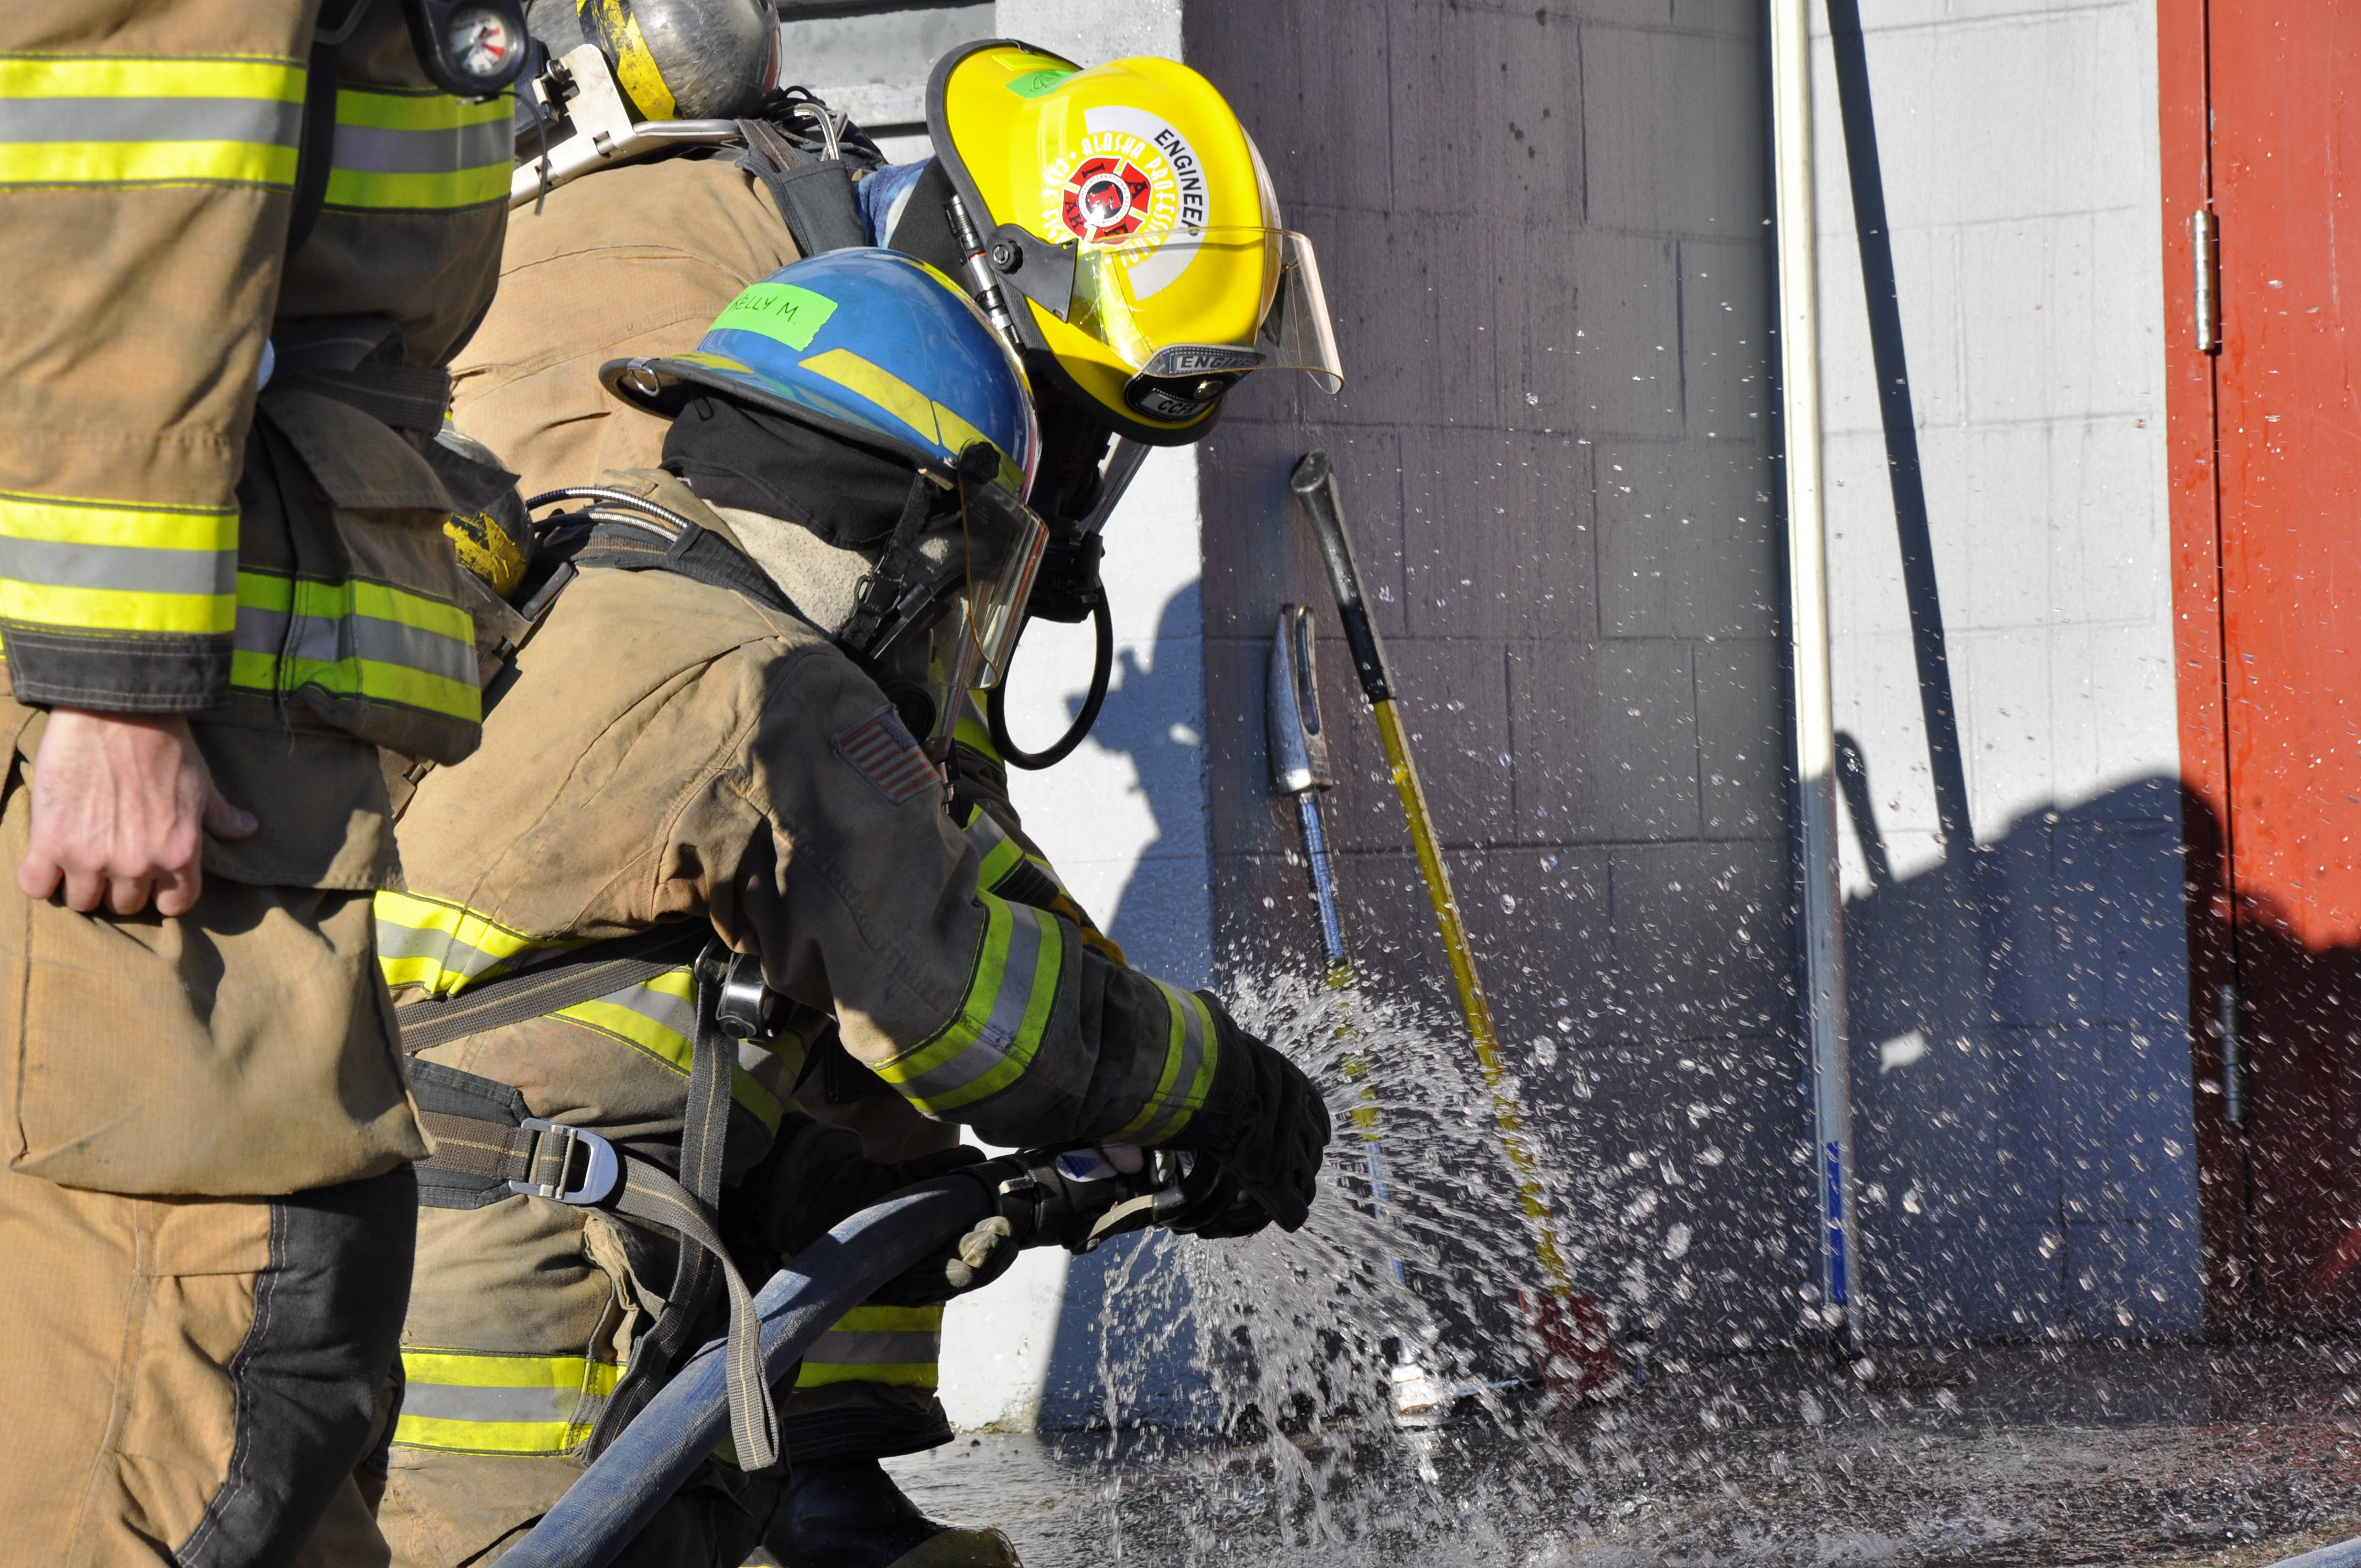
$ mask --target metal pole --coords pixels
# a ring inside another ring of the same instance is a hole
[[[1789,625],[1797,784],[1797,833],[1802,875],[1801,921],[1805,977],[1803,1015],[1811,1053],[1818,1218],[1822,1233],[1821,1313],[1828,1328],[1857,1347],[1862,1307],[1854,1273],[1859,1252],[1854,1202],[1847,1014],[1839,852],[1823,488],[1808,0],[1768,0],[1780,310],[1780,355],[1788,550]]]

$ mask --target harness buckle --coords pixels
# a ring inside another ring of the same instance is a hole
[[[620,1182],[621,1162],[611,1142],[602,1135],[582,1127],[527,1116],[519,1124],[522,1130],[563,1136],[566,1141],[558,1163],[558,1180],[553,1184],[512,1179],[506,1185],[512,1193],[536,1196],[577,1205],[594,1205],[611,1195]],[[588,1155],[579,1182],[567,1185],[577,1147]]]

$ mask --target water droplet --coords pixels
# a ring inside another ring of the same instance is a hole
[[[1517,906],[1517,901],[1513,895],[1502,893],[1499,899],[1500,905],[1504,913],[1514,913]]]

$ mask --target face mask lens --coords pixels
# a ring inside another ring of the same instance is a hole
[[[1290,231],[1272,231],[1278,248],[1279,278],[1275,297],[1257,334],[1257,346],[1264,351],[1268,367],[1304,369],[1324,391],[1333,395],[1342,389],[1344,374],[1316,258],[1310,240]]]
[[[1328,393],[1341,389],[1344,376],[1316,256],[1309,238],[1289,230],[1216,225],[1136,236],[1122,246],[1084,247],[1078,255],[1070,324],[1105,344],[1140,379],[1129,401],[1137,411],[1176,422],[1203,413],[1211,400],[1190,391],[1207,374],[1234,376],[1256,369],[1303,369]]]
[[[961,520],[967,552],[968,583],[961,621],[967,654],[963,661],[972,666],[965,685],[988,689],[1005,679],[1048,536],[1046,528],[1034,514],[963,477],[961,481]]]

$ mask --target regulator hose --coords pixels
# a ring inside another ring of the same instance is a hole
[[[1005,705],[1011,673],[1004,670],[1001,680],[986,693],[986,714],[989,734],[1003,761],[1011,766],[1027,771],[1045,770],[1068,757],[1089,734],[1104,705],[1114,667],[1114,641],[1110,607],[1103,590],[1094,600],[1091,610],[1096,638],[1093,679],[1084,703],[1070,729],[1052,745],[1038,752],[1025,751],[1011,740],[1007,725]]]
[[[717,1338],[702,1347],[522,1541],[501,1559],[505,1568],[603,1568],[633,1539],[728,1432],[725,1342]],[[842,1222],[773,1277],[755,1299],[766,1371],[774,1386],[833,1321],[884,1284],[995,1212],[994,1198],[977,1181],[952,1174],[910,1188]]]

